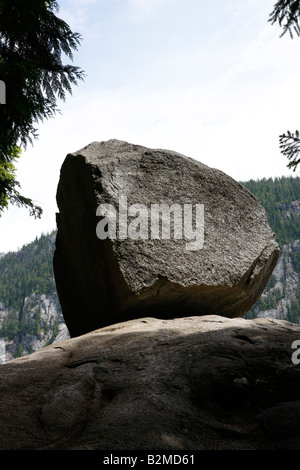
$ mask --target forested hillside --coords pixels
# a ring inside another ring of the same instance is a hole
[[[13,252],[7,254],[0,259],[0,301],[12,308],[19,309],[21,308],[24,298],[33,293],[40,294],[53,294],[56,290],[53,274],[52,262],[55,240],[55,232],[47,236],[43,235],[30,244],[26,245],[17,253]]]
[[[283,319],[297,323],[300,323],[300,177],[282,177],[274,179],[264,179],[256,181],[251,180],[242,184],[250,190],[255,195],[259,198],[266,210],[270,226],[276,235],[276,239],[280,246],[281,252],[280,258],[268,284],[263,294],[255,306],[253,306],[246,316],[246,318],[264,317],[271,317]]]
[[[31,352],[53,342],[59,334],[64,323],[57,295],[53,272],[53,256],[55,245],[56,232],[47,235],[43,235],[17,252],[9,252],[0,259],[0,337],[6,344],[7,358],[17,357]]]
[[[280,247],[300,238],[299,212],[300,199],[300,177],[282,177],[273,179],[271,178],[258,180],[256,181],[252,180],[241,183],[254,194],[259,199],[266,210],[268,217],[269,223],[271,227],[276,235],[276,239]],[[299,203],[289,208],[288,214],[287,212],[288,208],[294,201],[298,201]]]

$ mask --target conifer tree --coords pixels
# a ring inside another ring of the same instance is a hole
[[[22,196],[17,190],[18,184],[15,174],[15,164],[21,153],[21,148],[25,148],[37,138],[37,123],[54,116],[58,112],[57,99],[65,100],[67,92],[72,93],[72,85],[76,85],[84,76],[84,72],[77,67],[69,64],[63,64],[62,59],[63,53],[68,59],[73,60],[73,51],[77,49],[81,39],[80,35],[71,31],[70,27],[55,14],[59,9],[58,3],[54,0],[45,1],[41,0],[0,0],[0,80],[5,83],[6,97],[5,104],[0,104],[0,214],[7,207],[9,202],[28,207],[33,215],[39,217],[42,209],[34,205],[31,199]]]
[[[270,14],[269,21],[273,24],[278,23],[282,30],[281,36],[285,35],[288,32],[293,40],[294,34],[300,37],[300,27],[299,23],[300,15],[300,0],[278,0],[275,4],[272,13]],[[288,158],[289,162],[287,166],[295,171],[300,161],[300,143],[299,132],[292,133],[288,130],[287,134],[283,134],[279,136],[280,149],[283,154]]]

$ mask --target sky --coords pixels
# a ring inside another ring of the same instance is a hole
[[[286,158],[279,151],[279,134],[300,128],[300,95],[298,91],[300,79],[300,38],[280,37],[280,28],[267,22],[275,0],[134,0],[60,0],[58,16],[68,23],[72,31],[81,33],[82,41],[72,63],[85,71],[86,77],[63,102],[57,102],[61,113],[37,126],[39,138],[23,152],[17,166],[17,178],[21,185],[21,194],[31,198],[44,209],[41,220],[30,217],[28,210],[10,206],[0,219],[0,253],[17,250],[37,237],[56,229],[56,193],[61,166],[67,154],[80,149],[94,141],[104,141],[113,138],[154,148],[162,148],[176,151],[222,171],[238,181],[295,175],[287,166]]]

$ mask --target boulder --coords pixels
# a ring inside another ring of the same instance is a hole
[[[62,165],[57,193],[58,214],[57,219],[58,230],[54,260],[54,270],[58,293],[65,321],[72,337],[118,322],[155,314],[157,318],[166,319],[187,316],[207,315],[216,312],[226,317],[243,316],[261,295],[278,260],[279,249],[268,223],[265,211],[257,198],[240,184],[219,170],[213,169],[195,160],[172,151],[151,149],[117,140],[94,142],[83,149],[68,155]]]
[[[300,367],[299,362],[300,326],[285,321],[262,319],[257,320],[233,319],[213,315],[162,320],[149,317],[117,324],[49,346],[35,353],[0,365],[0,450],[97,450],[101,451],[132,450],[194,451],[201,450],[270,450],[275,449],[300,450]]]

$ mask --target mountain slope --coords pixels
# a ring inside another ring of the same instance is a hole
[[[6,360],[33,352],[51,343],[56,340],[65,338],[69,336],[65,325],[56,291],[52,264],[56,233],[52,232],[48,235],[43,235],[17,252],[11,252],[0,258],[0,338],[2,338],[2,357],[3,355],[3,339],[5,343]],[[1,356],[1,344],[0,346],[0,358]]]
[[[257,181],[251,181],[243,183],[251,192],[259,198],[266,210],[268,217],[269,223],[275,234],[281,250],[281,254],[278,263],[264,292],[259,300],[251,309],[246,316],[246,318],[273,318],[284,319],[296,323],[300,323],[300,177],[283,177],[274,179],[265,179]]]

